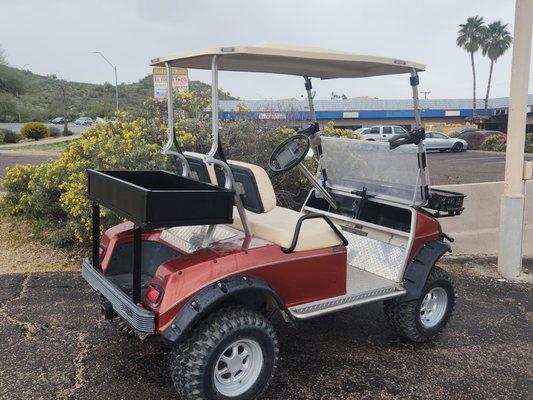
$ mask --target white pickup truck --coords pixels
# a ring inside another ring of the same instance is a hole
[[[392,125],[388,126],[382,125],[384,126],[375,126],[371,127],[370,131],[364,134],[365,140],[374,141],[387,141],[395,135],[408,133],[403,127],[399,126],[394,126]]]

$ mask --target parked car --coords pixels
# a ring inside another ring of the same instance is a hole
[[[479,132],[483,134],[486,138],[497,135],[500,136],[505,142],[507,139],[507,134],[503,133],[499,131],[485,130],[479,130]]]
[[[455,152],[460,152],[464,151],[468,148],[468,144],[465,140],[458,138],[452,138],[443,134],[439,132],[428,131],[426,134],[426,139],[424,140],[424,144],[427,150],[439,150],[440,152],[444,152],[448,150]]]
[[[93,121],[93,119],[89,117],[81,117],[77,119],[76,118],[75,125],[92,125]]]
[[[354,129],[354,134],[366,135],[370,133],[371,129],[372,128],[364,128],[362,127],[355,130]]]
[[[51,120],[52,125],[53,124],[64,124],[65,122],[65,118],[63,117],[57,117]]]
[[[396,135],[401,134],[406,134],[407,132],[403,127],[390,125],[391,126],[383,126],[375,126],[371,127],[370,132],[365,134],[365,140],[374,141],[387,141]]]

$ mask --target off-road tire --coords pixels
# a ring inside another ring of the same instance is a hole
[[[398,335],[414,342],[427,342],[432,340],[440,334],[447,324],[451,316],[456,303],[457,295],[456,285],[451,275],[439,267],[434,266],[431,271],[427,279],[419,299],[407,302],[399,303],[395,300],[389,300],[384,302],[384,312],[387,323]],[[441,287],[446,291],[448,300],[445,314],[437,325],[431,328],[424,327],[420,319],[420,307],[425,295],[434,287]]]
[[[176,390],[183,399],[192,400],[226,400],[230,399],[235,400],[255,399],[266,389],[274,373],[276,367],[278,355],[278,342],[276,334],[269,320],[259,312],[242,306],[230,306],[214,312],[208,316],[191,332],[189,336],[174,347],[170,363],[171,376]],[[227,345],[238,339],[253,338],[260,346],[263,353],[263,363],[261,371],[255,383],[245,392],[239,396],[231,397],[224,396],[216,390],[213,375],[215,364]]]
[[[452,147],[451,151],[454,152],[462,152],[464,149],[464,147],[462,143],[455,143]]]

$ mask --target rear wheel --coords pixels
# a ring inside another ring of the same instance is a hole
[[[455,143],[452,147],[452,152],[462,152],[463,150],[463,144],[458,142],[459,143]]]
[[[455,282],[449,273],[438,267],[433,267],[427,279],[421,295],[419,299],[402,303],[398,303],[394,300],[389,300],[384,303],[384,311],[386,319],[389,325],[396,333],[405,338],[415,342],[426,342],[432,340],[442,332],[449,320],[453,311],[456,301],[457,294]]]
[[[171,361],[171,375],[177,392],[185,399],[223,400],[230,399],[254,399],[262,393],[271,379],[277,362],[278,348],[277,337],[269,320],[259,312],[243,307],[235,306],[222,309],[210,315],[196,327],[187,340],[181,343],[174,349]]]

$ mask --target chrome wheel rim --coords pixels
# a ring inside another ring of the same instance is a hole
[[[448,301],[448,296],[446,290],[440,287],[436,287],[427,292],[422,301],[420,308],[420,321],[425,328],[430,328],[434,327],[440,323],[444,317],[446,312]]]
[[[214,382],[216,390],[221,394],[228,397],[235,397],[244,393],[252,387],[257,380],[261,372],[263,363],[263,353],[261,347],[255,340],[249,339],[239,339],[228,346],[220,355],[215,365],[214,372]]]

